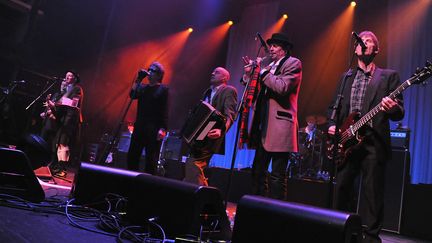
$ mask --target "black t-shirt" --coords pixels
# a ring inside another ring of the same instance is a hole
[[[136,124],[153,123],[161,128],[167,128],[168,102],[168,87],[162,84],[153,86],[140,84],[135,93],[132,90],[130,96],[134,99],[138,99],[138,103],[136,120]]]

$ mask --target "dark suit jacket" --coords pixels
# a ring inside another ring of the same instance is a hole
[[[52,95],[50,100],[55,103],[59,101],[63,96],[70,99],[77,98],[79,101],[77,105],[78,109],[59,106],[54,109],[53,112],[57,120],[53,120],[47,117],[43,120],[43,130],[48,131],[53,131],[57,130],[57,122],[61,127],[65,122],[70,123],[71,121],[78,120],[82,123],[82,117],[81,108],[83,97],[83,93],[82,89],[79,85],[75,85],[68,92],[64,91],[60,92],[56,92],[56,93]]]
[[[220,154],[224,154],[225,150],[225,135],[228,130],[235,120],[237,104],[237,91],[235,87],[228,85],[221,84],[223,85],[219,87],[214,96],[211,104],[215,109],[219,111],[227,118],[227,122],[225,132],[222,137],[217,139],[213,144],[212,148],[209,148],[212,152]],[[210,91],[208,90],[203,94],[206,94]]]
[[[398,74],[396,71],[388,69],[382,69],[377,67],[370,82],[367,87],[364,99],[364,103],[361,112],[362,116],[372,109],[381,102],[382,98],[386,97],[400,85],[400,79]],[[385,156],[390,159],[391,152],[389,120],[397,121],[402,119],[404,115],[403,102],[403,96],[399,95],[397,99],[401,108],[392,114],[388,114],[383,112],[378,113],[372,120],[372,130],[375,135],[373,139],[379,141],[385,149]],[[354,71],[349,71],[344,74],[338,89],[339,92],[343,79],[346,78],[346,83],[343,92],[343,97],[338,124],[341,125],[346,117],[349,115],[351,95],[351,89],[357,70],[356,68]]]
[[[151,124],[158,130],[162,128],[167,130],[168,124],[168,117],[169,95],[169,89],[167,85],[162,84],[155,86],[151,86],[147,84],[140,83],[137,87],[136,91],[132,90],[130,92],[130,97],[133,99],[138,99],[137,112],[136,116],[135,127],[138,131],[139,127],[142,127]],[[154,139],[156,140],[156,136]]]

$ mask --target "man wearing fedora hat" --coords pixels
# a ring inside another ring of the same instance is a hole
[[[66,167],[70,159],[70,154],[71,147],[79,136],[79,125],[82,121],[82,115],[81,110],[83,98],[83,90],[79,84],[80,80],[79,75],[73,71],[67,71],[62,83],[60,93],[55,94],[44,103],[48,110],[40,115],[48,121],[43,121],[47,124],[52,124],[52,129],[56,130],[53,142],[53,146],[57,156],[57,160],[54,159],[50,165],[51,172],[56,176],[64,177],[67,174]]]
[[[302,76],[302,65],[300,60],[291,56],[292,44],[286,35],[282,33],[274,33],[271,38],[266,41],[269,46],[269,55],[271,62],[268,66],[261,65],[262,59],[255,60],[259,69],[262,66],[258,80],[260,81],[260,89],[253,108],[253,116],[249,146],[257,149],[256,150],[252,171],[253,181],[252,185],[254,194],[266,196],[282,200],[286,198],[286,170],[290,153],[294,152],[298,152],[297,134],[298,130],[297,111],[297,102]],[[244,71],[243,82],[248,82],[252,69],[250,65],[246,65]],[[272,161],[272,168],[268,184],[267,179],[267,172],[270,161]],[[243,57],[245,64],[255,63],[247,57]]]

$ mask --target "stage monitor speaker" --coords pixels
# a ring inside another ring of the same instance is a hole
[[[45,194],[34,173],[30,161],[23,151],[6,148],[0,148],[0,193],[12,195],[34,202],[42,202],[45,198]]]
[[[200,186],[172,179],[147,175],[139,175],[132,186],[134,193],[129,200],[127,214],[131,222],[137,224],[142,224],[148,222],[148,220],[153,219],[163,228],[167,236],[171,238],[189,235],[200,236],[204,239],[207,237],[213,240],[229,240],[231,237],[231,229],[222,199],[222,195],[217,188]]]
[[[361,220],[358,214],[350,214],[332,210],[277,200],[257,196],[245,195],[240,201],[237,207],[232,240],[233,243],[246,242],[313,242],[330,242],[335,243],[342,242],[346,243],[357,242],[361,242]]]
[[[384,202],[384,207],[383,230],[398,233],[400,233],[401,227],[402,216],[404,197],[405,188],[409,182],[410,160],[410,155],[408,150],[404,149],[399,149],[393,148],[392,153],[392,160],[387,162],[385,172]],[[362,189],[360,188],[360,195],[358,201],[358,212],[361,216],[365,213],[366,207]]]
[[[127,198],[133,193],[132,186],[135,182],[135,178],[141,173],[91,164],[82,162],[79,169],[75,175],[74,181],[71,192],[71,197],[75,199],[75,203],[92,207],[101,208],[107,206],[104,199],[108,192]]]

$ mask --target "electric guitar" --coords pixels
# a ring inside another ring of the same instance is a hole
[[[52,95],[50,94],[48,94],[44,103],[45,109],[40,115],[43,120],[43,123],[45,123],[47,119],[50,119],[55,120],[56,118],[54,112],[54,111],[51,106],[50,108],[49,102],[55,102],[55,99],[51,99]]]
[[[335,138],[336,142],[329,142],[327,148],[327,157],[332,160],[339,167],[346,163],[346,159],[351,152],[354,147],[362,142],[363,137],[359,134],[359,130],[366,124],[376,115],[381,111],[381,104],[378,104],[370,111],[360,118],[360,113],[356,112],[351,113],[344,121],[340,129],[340,133],[338,138]],[[410,78],[404,82],[389,95],[388,96],[389,98],[394,99],[405,90],[409,87],[414,84],[421,84],[425,83],[425,80],[432,76],[432,64],[428,61],[423,69],[418,69],[414,75]],[[336,153],[334,155],[334,144],[337,144],[338,146]]]

